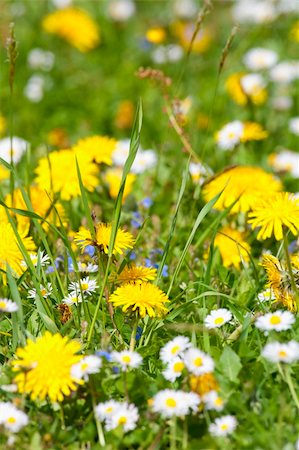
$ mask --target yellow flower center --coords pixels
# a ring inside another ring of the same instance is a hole
[[[16,418],[14,417],[10,417],[7,419],[7,423],[11,424],[16,423]]]
[[[272,325],[276,325],[281,323],[281,318],[279,316],[275,315],[273,315],[270,319],[270,324]]]
[[[287,354],[285,351],[281,350],[282,351],[279,351],[278,355],[280,356],[278,357],[284,358],[288,355]]]
[[[176,362],[173,367],[174,372],[178,373],[182,372],[182,371],[184,368],[184,363],[182,362]]]
[[[215,400],[215,405],[218,406],[222,406],[223,404],[223,400],[219,397],[218,396]]]
[[[127,417],[123,416],[121,416],[118,421],[118,425],[122,425],[127,423]]]
[[[88,368],[88,364],[86,363],[82,363],[81,366],[81,370],[86,370]]]
[[[74,303],[78,303],[78,297],[74,297],[70,300]]]
[[[2,301],[0,301],[0,302],[0,309],[6,309],[6,305],[7,307],[6,302]]]
[[[201,357],[199,357],[195,359],[194,360],[193,362],[196,367],[200,367],[202,365],[202,361],[203,362]]]
[[[107,407],[105,411],[107,413],[109,413],[113,411],[113,408],[111,407]]]
[[[34,266],[35,265],[36,265],[38,260],[37,256],[33,256],[31,259],[31,260]]]
[[[171,350],[171,353],[174,354],[175,354],[180,350],[180,346],[178,345],[174,346]]]
[[[88,283],[82,283],[81,286],[82,290],[87,290],[89,286],[88,287]]]
[[[221,317],[219,317],[215,319],[214,323],[217,325],[219,325],[223,323],[224,321],[225,320]]]
[[[177,404],[175,400],[173,398],[169,398],[167,399],[166,400],[166,406],[171,407],[169,408],[173,408],[176,407],[176,403]]]
[[[131,357],[129,355],[125,355],[122,357],[122,361],[127,364],[131,362]]]
[[[219,427],[222,428],[220,429],[224,431],[228,429],[228,425],[227,424],[223,424]]]
[[[235,137],[235,133],[233,132],[229,132],[228,135],[229,138],[231,139]]]
[[[41,292],[42,296],[45,296],[47,293],[46,289],[44,288],[40,290],[42,291]]]

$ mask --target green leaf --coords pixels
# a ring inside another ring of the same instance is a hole
[[[219,361],[219,365],[218,366],[221,371],[225,377],[229,379],[232,382],[238,382],[238,375],[242,367],[241,361],[239,356],[233,351],[231,347],[227,346],[224,349]]]

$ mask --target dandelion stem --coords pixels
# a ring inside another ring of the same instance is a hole
[[[136,342],[136,336],[137,330],[139,319],[138,313],[136,313],[136,317],[134,322],[132,331],[130,341],[130,351],[134,351],[135,346]]]
[[[176,442],[176,430],[177,420],[175,416],[171,419],[170,426],[170,450],[175,450],[177,449]]]
[[[291,395],[298,410],[299,410],[299,401],[294,385],[288,368],[286,368],[285,371],[285,380],[288,385]]]
[[[292,268],[290,256],[288,248],[288,240],[287,235],[285,229],[283,231],[283,243],[285,256],[288,270],[290,277],[291,284],[297,305],[297,309],[299,309],[299,298],[296,285]]]

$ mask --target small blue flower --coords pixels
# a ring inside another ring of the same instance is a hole
[[[137,258],[137,254],[135,252],[131,252],[129,256],[130,261],[131,260],[135,260]]]
[[[89,245],[85,247],[84,250],[84,254],[88,254],[91,257],[93,257],[95,253],[95,248],[91,245]]]
[[[120,368],[116,367],[118,366],[113,366],[112,369],[113,373],[117,374],[120,373]]]
[[[131,223],[132,227],[136,228],[140,228],[142,224],[142,217],[140,213],[136,211],[134,212],[133,213],[133,220],[132,218]]]
[[[96,352],[96,356],[103,357],[109,362],[112,360],[111,354],[107,351],[101,350]]]
[[[149,197],[147,197],[143,199],[140,203],[140,205],[147,209],[148,209],[152,206],[153,202],[151,198]]]

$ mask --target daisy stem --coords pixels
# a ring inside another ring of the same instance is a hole
[[[288,368],[285,368],[285,380],[288,385],[291,395],[298,410],[299,410],[299,401],[294,385],[291,377],[290,372]]]
[[[287,235],[285,229],[283,231],[283,243],[285,256],[288,270],[290,277],[290,278],[292,289],[294,293],[295,298],[297,305],[298,310],[299,308],[299,298],[295,281],[293,271],[292,269],[290,256],[288,248],[288,240]]]
[[[129,346],[130,351],[134,351],[136,342],[136,336],[137,330],[139,319],[138,313],[136,313],[135,321],[134,322],[132,331],[130,341],[130,348]]]
[[[109,256],[108,261],[106,267],[104,278],[102,284],[100,293],[98,301],[95,310],[91,325],[89,331],[88,335],[86,348],[88,348],[92,337],[96,322],[100,307],[102,302],[103,296],[108,279],[110,265],[112,260],[112,256],[113,255]],[[104,332],[104,326],[103,328],[102,332],[103,330]],[[103,316],[104,318],[104,313]]]
[[[188,447],[188,426],[187,419],[185,416],[183,424],[183,433],[182,446],[182,450],[186,450]]]
[[[171,419],[170,424],[170,450],[175,450],[177,449],[176,442],[176,430],[177,420],[175,416]]]
[[[102,447],[105,447],[106,444],[103,430],[102,425],[98,418],[97,417],[96,412],[95,414],[96,402],[94,388],[93,384],[90,380],[90,388],[92,400],[94,415],[95,420],[96,424],[97,431],[99,443]]]

